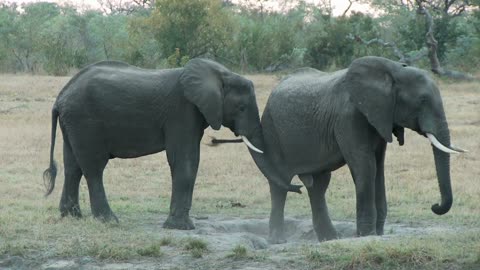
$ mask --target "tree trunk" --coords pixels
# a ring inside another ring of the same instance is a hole
[[[426,37],[426,43],[428,50],[428,55],[431,67],[431,71],[435,74],[441,77],[447,77],[452,79],[461,80],[466,80],[470,81],[475,79],[472,75],[467,74],[457,71],[451,70],[447,70],[443,69],[438,58],[437,53],[438,43],[434,36],[434,24],[433,19],[429,11],[424,7],[422,5],[420,1],[417,1],[418,7],[417,12],[422,15],[426,16],[426,26],[427,30]]]

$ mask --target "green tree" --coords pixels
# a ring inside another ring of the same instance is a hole
[[[154,34],[155,39],[160,43],[164,54],[168,56],[174,53],[178,47],[182,56],[188,56],[192,58],[209,53],[214,55],[218,54],[222,46],[228,43],[229,32],[231,32],[231,24],[228,15],[221,5],[221,1],[217,0],[198,0],[194,1],[186,0],[157,0],[155,8],[150,17],[150,26]]]
[[[81,21],[80,16],[75,9],[70,8],[62,8],[60,14],[45,23],[45,28],[41,31],[38,42],[39,42],[42,54],[44,57],[43,62],[43,67],[47,73],[55,75],[66,75],[72,67],[79,67],[85,65],[87,61],[85,53],[85,49],[82,45],[82,39],[79,21]]]
[[[5,8],[3,8],[3,17],[11,21],[1,26],[0,25],[2,34],[5,39],[4,43],[15,58],[17,68],[23,71],[34,72],[38,69],[38,65],[41,60],[41,56],[40,51],[41,47],[38,42],[40,39],[41,32],[45,27],[46,23],[60,14],[60,9],[56,4],[52,3],[33,3],[23,6],[23,12],[21,13],[17,11],[17,7],[13,6],[5,12]]]
[[[14,57],[12,51],[15,47],[15,35],[18,31],[18,26],[15,24],[16,18],[19,14],[16,10],[16,6],[14,5],[10,6],[3,4],[0,7],[0,71],[15,71],[15,68],[17,61]]]

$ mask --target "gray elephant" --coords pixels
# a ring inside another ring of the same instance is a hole
[[[165,149],[172,176],[172,192],[169,216],[163,226],[167,228],[193,229],[194,225],[189,217],[193,192],[200,156],[200,141],[208,125],[217,130],[223,125],[242,137],[246,144],[256,151],[260,151],[249,142],[260,127],[260,120],[252,82],[230,71],[218,63],[204,59],[192,59],[184,68],[161,70],[151,70],[141,69],[121,62],[109,61],[101,62],[88,66],[75,75],[60,92],[52,109],[52,131],[49,168],[44,172],[48,196],[54,188],[57,169],[53,158],[57,120],[58,118],[64,141],[63,147],[65,180],[59,208],[62,216],[71,215],[77,217],[81,216],[78,197],[80,180],[83,174],[87,181],[92,212],[95,217],[105,221],[113,220],[118,221],[107,201],[103,183],[103,172],[109,160],[115,158],[134,158],[159,152]]]
[[[398,137],[399,144],[403,144],[403,127],[408,128],[424,136],[428,137],[434,146],[433,151],[441,196],[441,203],[432,206],[432,211],[439,215],[447,213],[452,206],[452,194],[449,167],[449,153],[461,152],[465,150],[451,146],[449,131],[439,91],[434,82],[424,71],[380,57],[364,57],[353,61],[349,68],[332,73],[325,73],[313,70],[304,70],[285,79],[274,89],[269,98],[261,120],[263,135],[254,137],[253,143],[265,151],[263,155],[250,151],[257,165],[269,181],[282,181],[288,184],[296,174],[307,188],[311,205],[314,229],[320,241],[337,238],[337,233],[330,220],[325,199],[325,194],[331,178],[331,172],[347,164],[354,180],[356,191],[357,236],[383,234],[387,210],[384,179],[384,161],[387,142],[392,142],[392,133]],[[270,184],[271,200],[272,206],[270,218],[270,238],[272,242],[284,242],[284,209],[287,193],[276,185]],[[255,139],[263,136],[263,141]]]

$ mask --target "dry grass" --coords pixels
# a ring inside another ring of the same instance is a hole
[[[145,219],[164,218],[168,212],[171,187],[170,172],[164,153],[128,160],[111,160],[105,172],[105,186],[112,209],[121,220],[120,225],[105,225],[92,220],[89,208],[88,191],[84,180],[81,185],[80,197],[82,210],[86,218],[81,220],[59,219],[58,206],[63,183],[62,165],[57,180],[57,185],[52,195],[45,199],[41,174],[48,167],[51,121],[50,110],[56,96],[69,77],[55,77],[0,75],[0,254],[28,256],[33,253],[42,253],[41,257],[64,256],[90,256],[100,258],[125,259],[141,255],[158,257],[161,253],[162,239],[152,239],[142,227]],[[388,222],[443,225],[470,228],[480,228],[480,165],[480,83],[446,83],[440,82],[444,102],[454,144],[471,151],[467,154],[452,156],[451,161],[454,204],[450,212],[444,216],[435,216],[429,208],[440,199],[430,145],[426,139],[412,132],[407,132],[405,147],[390,143],[387,153],[385,174],[389,209]],[[195,189],[192,216],[201,216],[216,214],[224,216],[263,217],[268,216],[270,205],[268,184],[253,162],[244,144],[211,147],[202,144],[201,161]],[[350,174],[345,167],[333,174],[327,198],[333,220],[355,220],[355,194]],[[278,80],[275,76],[261,75],[248,76],[256,84],[257,98],[261,112],[271,90]],[[308,216],[311,210],[306,195],[289,194],[285,215]],[[227,130],[215,131],[208,129],[203,142],[208,142],[210,135],[227,138],[234,135]],[[62,138],[58,131],[55,152],[56,160],[62,163]],[[246,208],[233,208],[231,202],[240,202]],[[480,253],[476,251],[476,260],[480,260]],[[359,260],[351,262],[353,268]],[[452,237],[451,242],[460,241]]]

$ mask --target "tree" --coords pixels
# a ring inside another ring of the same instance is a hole
[[[399,50],[397,46],[391,46],[392,42],[384,42],[383,45],[392,47],[399,51],[407,51],[410,57],[401,59],[419,60],[423,55],[428,55],[431,71],[438,75],[459,79],[471,79],[471,76],[462,73],[457,71],[447,70],[442,67],[441,62],[446,60],[449,48],[455,48],[460,38],[466,34],[465,29],[458,26],[468,9],[475,6],[471,1],[449,0],[442,1],[436,0],[414,0],[400,1],[391,0],[387,1],[373,1],[374,4],[383,8],[390,13],[387,16],[393,15],[395,24],[396,31],[393,38],[399,40]],[[368,42],[358,37],[357,40],[366,44],[371,44],[373,40]],[[386,7],[386,2],[392,5]],[[403,53],[397,54],[398,55],[405,55]]]
[[[155,38],[161,45],[163,52],[166,56],[173,54],[177,48],[182,56],[186,55],[192,58],[209,53],[215,56],[228,41],[228,35],[232,30],[232,26],[228,16],[222,6],[220,1],[214,0],[199,0],[195,1],[185,0],[157,0],[155,8],[150,17],[149,23]]]
[[[2,11],[2,16],[5,23],[0,26],[5,45],[15,58],[17,68],[22,71],[35,72],[41,57],[39,53],[41,47],[38,41],[40,38],[41,32],[47,22],[60,14],[59,7],[53,3],[31,3],[33,4],[23,5],[23,11],[21,14],[15,5],[10,7],[3,6]]]
[[[241,66],[243,71],[250,67],[255,70],[262,70],[273,71],[284,68],[290,65],[294,56],[294,59],[298,53],[302,59],[303,41],[303,30],[305,14],[304,10],[298,9],[291,10],[287,13],[269,12],[265,12],[258,9],[252,10],[243,8],[234,16],[235,24],[237,27],[233,37],[234,43],[230,52],[232,59]],[[304,61],[300,58],[300,62]]]

